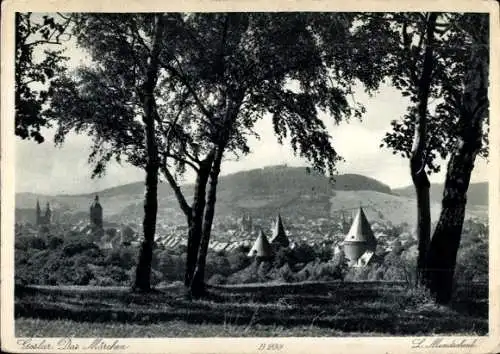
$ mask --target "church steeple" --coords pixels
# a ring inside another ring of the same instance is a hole
[[[46,224],[50,224],[51,222],[51,211],[49,202],[47,202],[46,205],[45,219],[44,222]]]
[[[41,223],[41,210],[39,201],[37,198],[36,207],[36,225],[40,225]]]
[[[104,227],[103,226],[103,211],[102,207],[99,202],[99,198],[98,195],[96,195],[93,203],[91,204],[90,209],[90,220],[91,224],[100,228]]]

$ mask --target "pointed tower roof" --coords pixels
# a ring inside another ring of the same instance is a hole
[[[38,199],[37,198],[36,205],[37,210],[40,210],[40,204]]]
[[[255,256],[258,257],[268,258],[272,256],[272,249],[268,240],[262,230],[260,230],[260,233],[252,248],[250,250],[248,254],[249,257]]]
[[[355,218],[345,239],[346,242],[362,242],[375,243],[376,241],[373,232],[364,212],[362,208],[363,207],[359,207],[358,212]]]
[[[92,207],[102,208],[101,207],[101,206],[99,202],[99,198],[98,195],[96,195],[94,201],[91,206]]]
[[[284,247],[288,247],[290,243],[285,231],[284,228],[280,214],[278,214],[273,228],[271,244],[278,244]]]

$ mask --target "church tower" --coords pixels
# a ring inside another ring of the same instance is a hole
[[[90,209],[90,221],[91,225],[95,226],[101,229],[103,228],[103,211],[102,207],[99,202],[99,197],[96,195],[94,202],[91,204]]]
[[[37,200],[36,205],[36,224],[37,226],[41,225],[42,221],[41,214],[41,210],[38,198]]]
[[[47,225],[51,223],[51,215],[52,217],[50,206],[48,201],[46,205],[46,210],[45,214],[44,221],[43,223]]]

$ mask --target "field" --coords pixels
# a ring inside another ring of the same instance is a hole
[[[188,299],[181,284],[175,283],[149,294],[132,293],[125,287],[52,287],[46,286],[17,288],[15,296],[16,336],[31,337],[53,337],[64,336],[87,337],[191,337],[288,336],[355,336],[426,335],[439,334],[486,335],[488,330],[488,284],[482,283],[457,286],[455,299],[449,307],[432,305],[425,293],[406,288],[403,283],[373,282],[309,282],[296,284],[268,284],[210,287],[208,298],[201,300]]]

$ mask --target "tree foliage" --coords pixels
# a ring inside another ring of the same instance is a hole
[[[482,15],[467,13],[440,13],[438,18],[435,36],[432,82],[430,93],[430,104],[427,121],[427,130],[432,133],[427,136],[425,156],[426,172],[431,173],[439,172],[441,168],[439,159],[446,160],[456,144],[460,128],[459,117],[461,88],[464,86],[465,70],[470,60],[469,54],[474,45],[470,30],[478,26],[478,18]],[[392,149],[394,153],[409,159],[411,152],[418,104],[419,72],[422,68],[424,57],[424,41],[426,14],[420,13],[394,13],[396,14],[362,15],[366,20],[357,31],[387,39],[377,52],[390,60],[386,72],[393,85],[401,91],[402,95],[408,97],[411,103],[405,116],[391,122],[392,130],[386,134],[381,145]],[[480,151],[480,156],[488,158],[488,120],[485,116],[484,123],[483,145]]]
[[[15,134],[23,139],[33,139],[39,143],[45,141],[39,130],[48,124],[47,120],[43,113],[44,104],[48,101],[54,90],[52,83],[58,74],[64,70],[64,63],[67,58],[63,56],[63,50],[60,45],[65,40],[71,18],[60,14],[52,16],[28,13],[15,13],[15,44],[16,48],[15,57]]]
[[[365,26],[388,40],[389,46],[380,48],[382,55],[392,55],[386,74],[403,95],[409,97],[411,104],[406,115],[399,121],[392,121],[393,130],[386,135],[382,144],[410,159],[410,171],[416,189],[419,248],[418,268],[424,285],[428,286],[437,301],[445,303],[451,300],[453,277],[465,214],[466,196],[473,167],[477,155],[487,156],[488,104],[488,15],[475,13],[438,13],[393,14],[361,15],[366,18],[359,31],[365,32]],[[427,173],[438,172],[440,168],[438,157],[445,159],[449,158],[440,218],[430,241],[430,208]],[[431,110],[428,103],[429,98],[437,100]]]
[[[295,154],[308,159],[315,170],[333,176],[335,164],[340,158],[319,113],[324,112],[336,122],[353,117],[360,117],[365,109],[350,100],[356,78],[361,80],[368,89],[375,89],[380,79],[379,70],[366,70],[362,59],[367,53],[350,49],[359,40],[350,32],[353,16],[344,14],[274,13],[172,13],[163,15],[165,26],[158,55],[158,82],[154,90],[155,139],[161,171],[174,190],[190,224],[195,254],[200,250],[198,269],[203,270],[214,211],[217,181],[224,155],[230,153],[239,156],[250,153],[248,137],[257,135],[254,128],[257,121],[266,117],[272,118],[273,128],[279,142],[289,141]],[[145,123],[138,118],[144,108],[142,104],[148,68],[151,59],[155,14],[83,14],[76,17],[74,29],[78,44],[89,51],[94,61],[93,65],[81,68],[72,76],[62,77],[48,113],[58,124],[57,142],[61,143],[69,131],[85,132],[93,137],[94,143],[90,157],[95,175],[102,174],[109,160],[124,161],[145,169],[149,157],[145,141]],[[192,168],[199,177],[192,206],[188,204],[175,176],[183,174],[187,168]]]
[[[175,161],[178,172],[183,172],[186,166],[196,167],[211,145],[221,139],[221,134],[229,128],[227,150],[238,155],[249,153],[247,138],[255,134],[254,127],[257,120],[271,112],[274,129],[279,141],[289,138],[292,147],[296,153],[310,160],[315,168],[324,172],[333,172],[335,163],[339,158],[332,145],[324,124],[317,112],[323,110],[336,121],[353,116],[360,117],[364,109],[349,102],[354,77],[360,77],[371,87],[377,87],[373,74],[359,71],[362,63],[356,63],[356,55],[350,56],[343,52],[328,48],[336,45],[344,47],[349,39],[349,22],[343,17],[337,18],[332,15],[315,16],[306,14],[205,14],[173,14],[164,39],[162,52],[160,82],[156,89],[160,154]],[[81,15],[74,30],[80,46],[90,51],[97,65],[80,68],[74,77],[66,77],[59,82],[60,89],[50,111],[59,124],[58,143],[71,130],[86,131],[94,138],[93,157],[99,173],[110,159],[129,162],[137,166],[143,165],[145,156],[142,123],[136,118],[140,110],[138,92],[141,88],[148,50],[147,36],[151,20],[150,15]],[[230,101],[241,102],[233,123],[223,125]],[[335,25],[335,37],[330,33]],[[326,33],[331,37],[318,37]],[[170,131],[170,140],[165,139]]]

